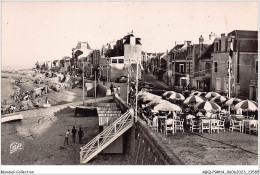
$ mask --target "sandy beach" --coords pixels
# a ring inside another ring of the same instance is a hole
[[[81,102],[76,103],[59,105],[46,109],[35,109],[21,112],[25,118],[21,121],[16,121],[2,124],[1,131],[2,143],[1,141],[2,153],[2,164],[5,165],[79,165],[79,154],[80,148],[98,134],[98,116],[88,117],[74,117],[74,110],[68,107],[71,105],[81,104]],[[128,164],[123,155],[118,154],[114,155],[104,154],[100,154],[87,164],[90,165],[100,165],[113,164],[117,165],[124,164]],[[80,126],[84,131],[83,144],[80,145],[77,138],[75,146],[72,142],[72,136],[69,137],[69,145],[64,145],[65,133],[67,129],[72,129],[72,126],[76,126],[77,130]],[[15,142],[22,143],[22,149],[10,154],[10,145]],[[92,103],[96,100],[90,100],[88,102]]]

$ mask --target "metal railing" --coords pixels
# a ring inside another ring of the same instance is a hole
[[[126,113],[125,113],[120,117],[104,130],[94,138],[87,144],[83,147],[79,148],[81,149],[80,154],[80,163],[86,163],[90,160],[96,155],[104,149],[115,140],[120,136],[126,131],[133,126],[134,122],[133,118],[128,110]]]

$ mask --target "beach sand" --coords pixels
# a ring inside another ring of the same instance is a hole
[[[98,120],[98,116],[88,117],[74,117],[74,110],[67,106],[75,105],[75,103],[71,104],[58,105],[47,109],[35,109],[21,112],[25,118],[21,121],[16,121],[2,124],[1,131],[2,140],[1,145],[2,149],[1,152],[2,156],[1,159],[3,165],[80,165],[80,156],[79,158],[80,147],[86,144],[99,133]],[[128,164],[123,154],[99,154],[92,160],[87,165],[115,165]],[[72,142],[72,136],[69,137],[69,145],[64,145],[65,133],[67,129],[71,129],[74,124],[78,130],[79,126],[84,130],[83,144],[79,144],[77,138],[75,146]],[[22,149],[10,154],[10,145],[15,142],[22,143]]]

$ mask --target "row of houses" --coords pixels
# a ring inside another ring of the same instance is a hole
[[[142,63],[144,66],[146,72],[150,72],[158,76],[158,79],[173,87],[179,87],[188,86],[203,91],[216,91],[225,95],[228,93],[228,64],[231,41],[233,44],[232,73],[231,80],[231,95],[235,97],[236,96],[257,100],[258,58],[258,32],[256,31],[234,30],[226,35],[224,33],[219,36],[214,33],[210,33],[207,39],[200,35],[198,43],[192,44],[191,41],[186,41],[182,44],[175,43],[174,47],[164,53],[150,53],[142,52]]]
[[[72,75],[77,75],[81,76],[83,69],[86,76],[92,76],[95,74],[102,80],[106,80],[113,81],[117,78],[123,76],[127,76],[129,71],[132,72],[132,76],[129,78],[135,78],[136,70],[137,60],[141,60],[141,38],[135,37],[132,30],[132,32],[127,34],[127,35],[116,41],[113,41],[102,46],[100,50],[92,50],[87,42],[78,42],[77,46],[72,49],[72,53],[70,57],[68,56],[64,57],[60,60],[48,61],[41,63],[36,62],[36,67],[45,69],[46,70],[57,70],[63,73],[69,73]],[[141,74],[139,72],[139,78],[141,78]]]

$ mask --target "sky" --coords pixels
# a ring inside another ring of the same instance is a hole
[[[92,49],[100,49],[102,45],[121,38],[133,30],[135,36],[141,38],[142,46],[142,50],[148,52],[164,52],[174,47],[176,41],[180,44],[187,40],[198,43],[198,38],[202,35],[206,41],[211,31],[218,34],[231,32],[233,30],[258,30],[258,6],[257,2],[2,2],[2,67],[12,66],[17,67],[33,67],[36,62],[40,61],[62,59],[63,56],[71,56],[71,49],[77,45],[78,41],[83,42],[88,42]]]

